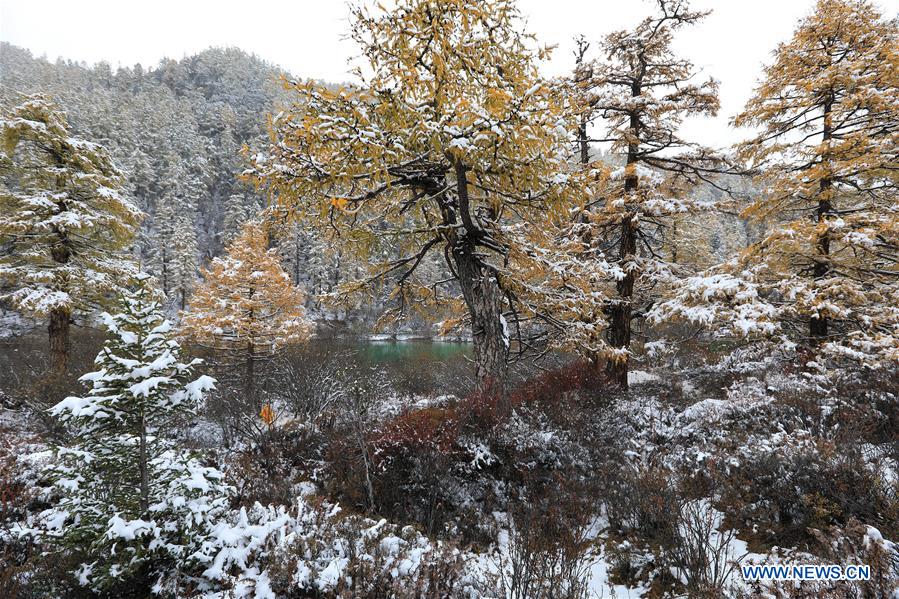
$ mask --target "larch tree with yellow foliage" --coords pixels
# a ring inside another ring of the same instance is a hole
[[[522,19],[513,2],[400,0],[391,11],[354,8],[351,34],[366,61],[356,86],[334,90],[311,83],[288,83],[298,94],[293,107],[272,119],[270,157],[257,156],[254,175],[293,216],[317,227],[350,253],[368,259],[371,269],[366,278],[344,286],[342,292],[366,294],[374,284],[390,283],[407,304],[428,305],[461,291],[473,339],[477,378],[483,386],[503,387],[512,344],[519,341],[522,321],[532,319],[554,324],[533,298],[566,304],[581,289],[557,280],[546,286],[554,257],[533,247],[528,232],[544,230],[548,219],[566,214],[571,204],[586,198],[579,173],[568,160],[576,119],[560,86],[540,79],[536,67],[547,51],[534,48],[533,37],[521,31]],[[433,282],[420,275],[420,267],[432,251],[443,257],[450,274],[447,280]]]
[[[102,146],[70,135],[65,114],[46,96],[34,96],[0,118],[0,249],[0,280],[9,291],[3,296],[26,315],[48,319],[50,366],[58,373],[67,372],[70,322],[74,313],[88,314],[109,300],[111,292],[129,280],[137,271],[129,253],[142,213],[121,194],[123,176]]]
[[[790,42],[778,46],[774,60],[743,113],[736,117],[735,125],[757,127],[758,133],[739,147],[742,157],[761,172],[762,193],[745,212],[769,226],[766,236],[718,274],[698,280],[665,309],[693,318],[722,319],[739,324],[739,333],[779,333],[797,342],[811,341],[824,355],[850,357],[870,367],[899,362],[899,115],[899,30],[895,21],[884,21],[869,2],[857,0],[819,0],[813,13],[801,21]]]
[[[813,13],[801,22],[790,42],[779,46],[760,86],[734,124],[761,128],[759,134],[740,146],[741,154],[763,170],[764,194],[746,211],[749,215],[778,224],[746,257],[757,279],[771,284],[784,299],[780,318],[791,323],[805,319],[810,336],[819,339],[865,344],[888,333],[899,341],[899,238],[897,234],[899,162],[899,35],[895,22],[885,22],[867,0],[819,0]]]
[[[289,344],[303,341],[309,338],[313,330],[312,322],[307,319],[303,305],[303,295],[283,269],[276,249],[269,248],[268,235],[265,226],[257,221],[250,221],[230,244],[224,257],[216,258],[202,272],[203,280],[196,288],[186,311],[182,313],[181,335],[193,342],[224,352],[245,365],[245,390],[247,400],[257,412],[256,363],[271,357],[277,350]]]
[[[632,30],[615,32],[605,37],[600,44],[601,58],[588,64],[583,56],[587,46],[581,41],[574,81],[579,108],[600,132],[592,139],[587,136],[587,122],[582,123],[578,140],[582,160],[586,160],[588,141],[610,144],[613,156],[620,160],[620,167],[611,173],[611,181],[588,215],[597,238],[604,240],[601,248],[612,265],[613,287],[603,318],[608,321],[609,373],[621,385],[626,387],[632,340],[632,320],[645,314],[666,287],[675,286],[684,272],[666,256],[665,238],[671,235],[672,226],[687,215],[712,208],[711,203],[697,198],[695,192],[700,183],[717,186],[715,175],[728,171],[712,151],[682,138],[678,129],[687,116],[716,114],[719,107],[717,82],[712,79],[697,82],[697,69],[690,61],[677,56],[672,47],[675,31],[700,21],[707,13],[692,11],[686,0],[657,0],[657,12]]]

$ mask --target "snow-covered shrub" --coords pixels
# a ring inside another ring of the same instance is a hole
[[[578,447],[570,430],[584,421],[575,417],[576,409],[604,375],[593,366],[577,364],[556,373],[549,373],[512,391],[504,403],[489,393],[475,393],[468,397],[413,408],[379,423],[361,441],[358,434],[336,439],[327,455],[328,469],[341,503],[367,508],[372,504],[387,517],[417,522],[430,534],[453,528],[472,542],[480,535],[479,524],[468,516],[475,510],[506,510],[506,502],[530,486],[538,486],[553,480],[553,473],[564,473],[579,481],[589,466],[584,447]],[[369,482],[374,502],[367,499]]]
[[[282,425],[274,426],[260,434],[255,443],[242,443],[234,448],[227,459],[227,471],[229,480],[236,489],[234,500],[245,507],[256,503],[288,505],[294,500],[297,486],[309,479],[320,465],[321,448],[325,441],[314,429],[302,426],[298,421],[289,421]]]
[[[30,556],[28,544],[24,542],[11,530],[15,524],[24,520],[28,511],[28,507],[36,494],[33,485],[33,481],[20,463],[19,456],[26,451],[26,443],[10,432],[0,430],[4,435],[0,443],[0,589],[4,589],[13,596],[24,592],[27,567],[26,563]]]
[[[529,497],[512,505],[508,514],[508,532],[500,535],[497,570],[503,595],[509,599],[586,599],[591,596],[589,586],[593,539],[591,533],[593,518],[585,500],[577,501],[578,497],[565,488],[564,481],[558,480],[556,485],[545,485],[539,497]]]
[[[341,458],[332,450],[332,469],[348,484],[343,487],[345,493],[355,488],[355,495],[344,495],[358,505],[365,505],[365,489],[370,480],[374,503],[389,517],[419,522],[430,533],[442,529],[442,523],[450,519],[450,514],[457,506],[453,499],[453,491],[456,487],[456,473],[453,468],[458,462],[461,449],[457,444],[458,425],[452,408],[435,406],[411,411],[388,421],[372,434],[362,438],[363,446],[358,443],[359,435],[350,436],[345,442]],[[366,459],[370,460],[370,469],[365,469]]]
[[[203,576],[218,582],[227,594],[211,593],[207,597],[230,597],[255,599],[329,597],[416,599],[432,597],[491,597],[474,591],[484,584],[483,578],[466,571],[466,563],[473,557],[447,544],[431,541],[411,527],[399,527],[360,516],[344,514],[339,507],[301,496],[291,509],[257,506],[239,511],[216,525],[204,551],[207,566]]]
[[[182,583],[181,574],[188,574],[213,522],[225,511],[231,491],[218,470],[204,466],[194,455],[180,449],[170,437],[173,428],[194,416],[196,407],[215,381],[204,375],[194,379],[192,372],[197,362],[181,363],[178,344],[169,338],[170,327],[160,311],[160,304],[143,281],[136,291],[123,293],[120,314],[103,316],[111,337],[95,360],[98,370],[81,377],[90,389],[85,397],[67,397],[51,411],[72,430],[73,444],[55,448],[55,459],[47,472],[59,500],[39,515],[34,531],[52,548],[68,555],[76,555],[81,563],[74,575],[82,586],[109,592],[133,584],[153,584],[158,592]]]
[[[789,546],[809,543],[809,531],[845,523],[853,517],[882,526],[895,527],[899,510],[894,493],[890,494],[889,485],[877,472],[869,468],[862,456],[825,441],[796,442],[783,435],[779,446],[771,447],[756,446],[747,451],[746,456],[721,471],[721,506],[726,507],[731,519],[742,528],[756,530],[761,537],[777,544]]]
[[[674,543],[667,556],[667,560],[677,571],[689,597],[699,599],[715,599],[726,596],[733,590],[738,562],[743,556],[736,553],[734,545],[735,531],[731,529],[723,530],[722,513],[717,511],[706,500],[691,500],[681,504],[676,525]]]
[[[886,539],[877,528],[851,520],[847,525],[812,531],[817,541],[816,553],[788,552],[784,555],[767,556],[762,560],[756,557],[750,559],[750,563],[817,564],[869,565],[870,569],[870,579],[865,581],[805,581],[798,583],[791,581],[744,581],[744,589],[733,596],[739,599],[766,599],[774,597],[778,599],[894,599],[899,588],[899,544]]]

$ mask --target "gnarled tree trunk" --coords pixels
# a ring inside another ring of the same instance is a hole
[[[508,326],[502,314],[503,297],[496,274],[478,255],[478,240],[485,236],[485,232],[474,222],[471,213],[467,174],[468,168],[457,160],[454,165],[459,215],[463,230],[452,240],[451,253],[460,287],[470,315],[477,377],[479,389],[504,397],[510,344]]]
[[[509,341],[508,328],[502,315],[502,295],[495,274],[490,272],[481,265],[477,257],[473,246],[464,242],[453,249],[453,257],[456,264],[460,287],[471,317],[471,326],[475,358],[476,374],[480,389],[503,394],[509,355]]]

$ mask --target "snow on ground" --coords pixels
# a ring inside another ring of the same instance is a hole
[[[609,580],[610,564],[606,561],[602,555],[591,565],[590,572],[590,580],[589,589],[593,596],[605,599],[636,599],[640,598],[649,590],[641,586],[633,588],[629,588],[624,585],[610,585]]]
[[[21,334],[33,327],[33,323],[21,317],[17,312],[11,311],[6,311],[0,308],[0,339]]]
[[[660,380],[660,377],[645,371],[637,370],[628,371],[628,385],[637,385]]]

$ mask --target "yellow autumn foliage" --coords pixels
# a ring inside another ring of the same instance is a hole
[[[734,124],[755,127],[759,132],[739,147],[741,157],[759,170],[762,193],[744,213],[769,225],[769,233],[735,264],[738,271],[747,272],[778,302],[781,319],[789,329],[826,343],[829,350],[876,364],[880,357],[895,355],[899,342],[899,175],[899,30],[895,21],[884,20],[870,2],[854,0],[818,0],[814,11],[800,23],[790,41],[780,45],[757,90]]]
[[[546,287],[571,261],[549,262],[532,232],[545,230],[549,220],[586,200],[588,176],[568,161],[575,117],[564,83],[551,84],[539,76],[537,64],[547,53],[534,47],[534,37],[522,31],[523,19],[514,1],[443,0],[400,0],[389,12],[360,7],[353,10],[350,33],[366,63],[355,86],[335,90],[310,82],[287,82],[287,87],[295,92],[295,101],[271,126],[270,160],[257,163],[249,178],[269,191],[278,208],[320,231],[368,269],[340,289],[364,300],[379,293],[383,284],[398,286],[391,299],[405,311],[439,318],[460,305],[454,296],[461,292],[474,343],[478,375],[501,380],[519,321],[548,319],[545,301],[578,291],[562,284]]]
[[[277,250],[268,248],[268,236],[264,224],[251,220],[230,244],[224,257],[214,259],[208,268],[202,270],[203,281],[197,287],[186,311],[182,313],[181,335],[192,342],[203,344],[217,349],[235,351],[251,356],[271,353],[285,345],[302,341],[310,337],[313,329],[312,323],[306,318],[302,292],[293,285],[290,278],[281,266]]]

